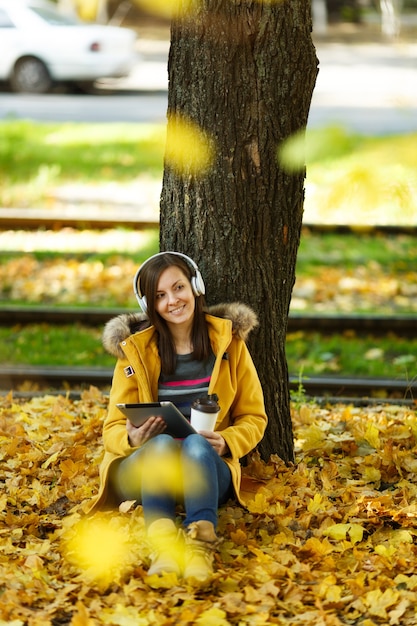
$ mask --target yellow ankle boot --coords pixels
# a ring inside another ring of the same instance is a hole
[[[168,518],[161,518],[150,524],[147,533],[152,552],[151,555],[151,565],[148,571],[148,575],[160,575],[164,573],[175,573],[178,577],[181,573],[181,567],[183,556],[183,547],[181,543],[182,534],[175,525],[174,521]]]
[[[200,582],[207,582],[212,577],[213,571],[213,562],[214,550],[217,545],[218,541],[213,524],[210,521],[200,520],[189,525],[186,532],[185,541],[185,559],[184,578],[188,580],[192,578]]]

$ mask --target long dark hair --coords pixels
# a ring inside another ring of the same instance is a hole
[[[167,324],[156,310],[156,293],[161,274],[168,268],[174,266],[178,267],[190,283],[193,276],[193,270],[183,257],[169,253],[158,255],[147,262],[140,276],[140,292],[146,297],[147,307],[147,313],[150,322],[156,329],[158,336],[158,347],[161,360],[161,369],[164,374],[171,374],[175,372],[176,362],[176,354],[175,345]],[[195,308],[191,336],[193,348],[193,358],[204,362],[211,354],[211,348],[204,311],[206,305],[204,295],[195,297]]]

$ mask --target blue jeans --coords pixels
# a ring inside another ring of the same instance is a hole
[[[177,504],[182,503],[185,509],[185,527],[198,520],[205,520],[217,525],[218,507],[226,502],[233,494],[232,479],[229,467],[202,435],[195,434],[189,435],[185,440],[177,440],[166,434],[161,434],[150,440],[140,448],[127,457],[114,463],[110,473],[110,487],[120,501],[127,500],[135,500],[142,504],[146,526],[161,517],[175,519]]]

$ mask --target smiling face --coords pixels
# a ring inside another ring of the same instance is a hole
[[[170,266],[161,273],[157,287],[155,305],[155,310],[168,324],[177,326],[182,325],[187,326],[192,324],[195,308],[195,297],[189,280],[178,266]]]

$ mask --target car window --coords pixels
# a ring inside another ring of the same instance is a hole
[[[14,24],[5,10],[1,9],[0,10],[0,28],[13,28]]]
[[[46,22],[51,25],[57,26],[64,25],[79,25],[78,21],[68,16],[59,14],[60,13],[47,9],[47,8],[31,6],[30,9],[33,12]]]

